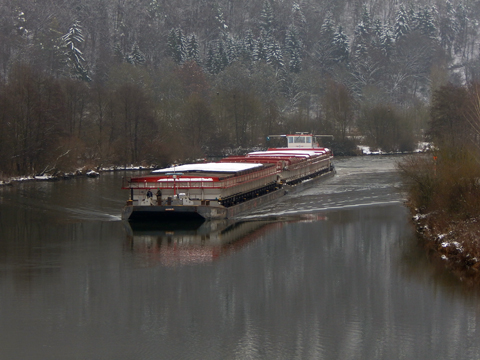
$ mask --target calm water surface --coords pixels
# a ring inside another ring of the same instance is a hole
[[[121,190],[121,173],[104,174],[98,179],[77,179],[53,183],[28,183],[0,189],[0,359],[480,359],[480,300],[477,292],[469,291],[446,274],[439,273],[417,245],[399,191],[399,180],[394,171],[396,157],[363,157],[336,160],[338,174],[300,193],[290,195],[233,223],[174,224],[152,227],[130,227],[119,220],[120,210],[128,195]]]

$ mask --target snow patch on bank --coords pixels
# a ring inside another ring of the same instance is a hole
[[[357,145],[358,150],[364,155],[379,155],[396,154],[400,154],[403,152],[385,152],[381,150],[372,150],[371,147],[362,145]],[[416,153],[420,153],[427,152],[432,150],[432,147],[430,143],[426,142],[420,142],[417,144],[417,148],[412,152]]]

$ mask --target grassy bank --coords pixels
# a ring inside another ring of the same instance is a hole
[[[470,152],[463,152],[444,151],[432,154],[412,156],[399,163],[398,167],[403,178],[407,195],[407,205],[412,213],[412,218],[416,226],[416,231],[423,240],[428,253],[443,264],[463,281],[473,284],[480,284],[480,166]]]

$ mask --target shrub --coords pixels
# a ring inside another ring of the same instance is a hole
[[[433,154],[423,155],[415,155],[405,158],[406,159],[397,165],[405,183],[409,205],[425,212],[439,211],[447,213],[450,217],[461,218],[468,218],[480,215],[480,166],[470,151],[441,150]]]

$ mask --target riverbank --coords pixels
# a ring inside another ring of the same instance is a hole
[[[480,169],[474,158],[465,153],[442,152],[428,155],[407,157],[403,162],[398,164],[399,171],[403,178],[407,200],[406,204],[411,212],[416,231],[431,259],[450,271],[461,281],[474,285],[480,285],[480,181]]]
[[[137,166],[131,165],[129,166],[121,166],[99,167],[94,169],[88,168],[77,169],[76,171],[72,172],[59,172],[52,175],[49,174],[12,177],[0,180],[0,186],[11,186],[15,183],[37,181],[51,181],[66,180],[74,178],[83,176],[90,177],[94,178],[100,176],[100,174],[104,172],[121,171],[130,171],[153,170],[158,168],[158,165],[142,166]]]
[[[129,171],[152,170],[157,169],[161,166],[155,165],[151,165],[147,166],[143,165],[129,165],[127,166],[89,167],[84,167],[73,172],[65,172],[59,171],[53,174],[32,175],[28,175],[13,177],[2,177],[2,173],[0,171],[0,187],[5,186],[10,186],[15,183],[29,181],[48,181],[67,180],[76,177],[81,176],[98,177],[102,172],[119,171]],[[357,145],[357,149],[356,156],[392,155],[405,155],[406,153],[383,152],[379,150],[373,151],[367,146]],[[252,148],[246,148],[228,149],[221,155],[214,157],[214,161],[228,156],[242,154],[253,151],[262,151],[266,148],[254,147]],[[417,148],[411,153],[424,153],[430,151],[430,143],[419,142]],[[195,161],[202,161],[205,159],[198,159]]]
[[[476,285],[480,284],[480,217],[474,217],[462,220],[457,220],[450,218],[445,212],[434,212],[427,214],[420,213],[417,209],[412,209],[412,220],[415,225],[415,229],[430,259],[450,271],[461,281],[471,285]]]

